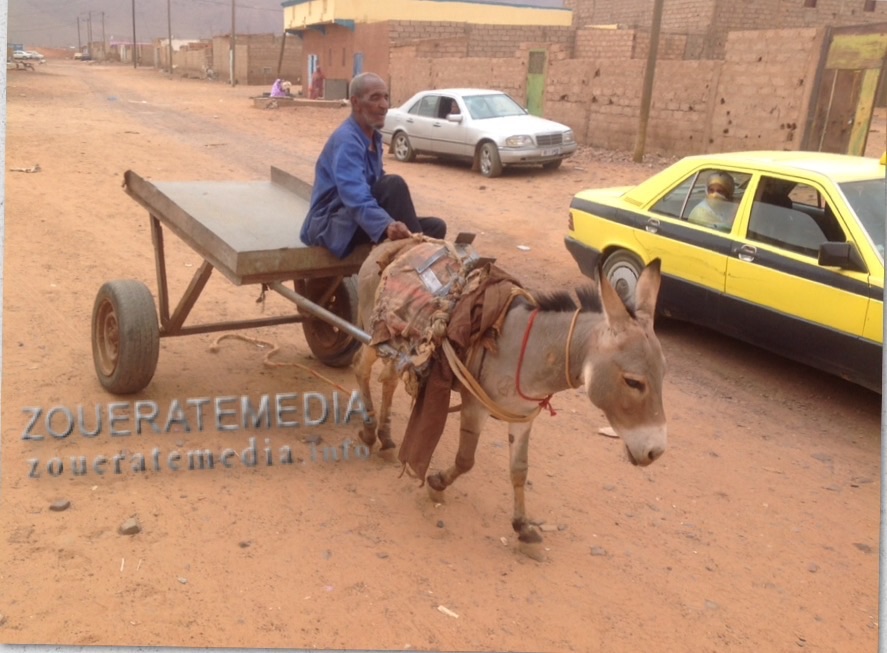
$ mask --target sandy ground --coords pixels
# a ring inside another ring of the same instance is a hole
[[[578,391],[556,396],[557,417],[539,416],[531,443],[529,511],[560,530],[545,533],[543,561],[519,553],[510,525],[511,501],[505,428],[492,422],[481,439],[476,467],[448,490],[447,502],[437,505],[396,466],[380,460],[312,461],[310,436],[334,446],[357,435],[352,425],[219,431],[212,426],[158,434],[85,436],[51,437],[42,421],[31,430],[44,440],[24,439],[30,407],[96,410],[119,400],[102,390],[93,371],[90,337],[92,304],[102,282],[120,278],[141,279],[157,295],[148,214],[120,189],[125,169],[158,181],[266,179],[271,164],[309,179],[326,134],[346,116],[346,109],[258,110],[247,98],[264,90],[176,79],[148,70],[53,60],[35,72],[9,71],[2,382],[2,474],[0,522],[0,642],[13,643],[571,652],[873,650],[877,641],[880,396],[700,329],[664,321],[657,329],[670,365],[665,388],[671,447],[662,460],[643,470],[628,465],[619,442],[596,434],[606,420]],[[534,288],[568,288],[583,282],[562,244],[570,197],[582,187],[636,183],[667,162],[631,164],[625,155],[585,149],[556,172],[515,171],[490,181],[460,165],[387,161],[388,170],[408,177],[421,213],[445,216],[452,229],[478,232],[477,247]],[[124,401],[151,400],[165,410],[176,400],[335,391],[301,367],[263,367],[264,348],[228,340],[213,354],[211,334],[162,339],[159,366],[150,386]],[[176,451],[248,447],[250,436],[275,451],[287,444],[303,464],[146,472],[72,473],[70,458]],[[216,274],[193,311],[194,321],[243,319],[292,308],[276,295],[257,305],[258,287],[236,287]],[[314,368],[349,390],[355,386],[350,370],[331,370],[313,360],[297,325],[243,332],[281,347],[277,359]],[[193,250],[168,234],[168,273],[175,302],[201,262]],[[458,431],[452,418],[432,466],[450,465]],[[394,420],[402,429],[410,408],[404,395],[397,395]],[[118,528],[132,517],[141,525],[138,535],[121,535]],[[30,478],[31,460],[38,461],[39,478]],[[71,502],[66,511],[51,510],[56,501]],[[40,163],[40,173],[13,172]],[[883,116],[873,137],[884,140]]]

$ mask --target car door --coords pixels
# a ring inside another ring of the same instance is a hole
[[[649,256],[661,258],[665,281],[660,292],[659,308],[666,315],[713,326],[718,322],[721,297],[724,293],[727,258],[733,246],[733,236],[730,232],[690,223],[688,218],[695,208],[705,200],[709,177],[726,172],[734,181],[735,190],[731,201],[733,214],[741,210],[744,186],[751,175],[740,170],[724,170],[707,166],[696,170],[653,202],[648,211],[640,217],[642,223],[636,231],[636,237]]]
[[[440,100],[440,96],[436,94],[426,94],[411,108],[409,116],[405,120],[405,126],[414,150],[430,153],[434,151],[433,143],[435,136],[434,123],[437,119],[438,108]]]
[[[836,192],[827,195],[824,187],[814,182],[783,175],[759,175],[755,181],[754,197],[748,212],[737,227],[740,233],[728,257],[721,329],[778,353],[845,375],[857,374],[860,366],[870,367],[871,346],[866,346],[861,337],[865,329],[873,295],[879,291],[873,284],[868,266],[858,253],[858,269],[819,264],[820,246],[825,243],[850,243],[858,252],[858,246],[841,214],[847,211]],[[787,202],[778,202],[768,199],[767,187],[773,182],[791,187]]]
[[[441,97],[438,109],[438,119],[433,125],[435,137],[432,144],[435,153],[448,156],[473,156],[473,147],[467,147],[467,130],[464,123],[465,115],[455,96],[445,95]]]

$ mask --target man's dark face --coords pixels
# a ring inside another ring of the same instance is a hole
[[[381,78],[369,79],[368,84],[360,96],[355,96],[351,98],[352,109],[356,120],[361,127],[366,131],[383,128],[389,104],[389,95],[387,86]]]

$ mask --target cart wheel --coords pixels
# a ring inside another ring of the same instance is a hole
[[[106,390],[116,394],[128,394],[138,392],[148,385],[155,372],[159,355],[159,328],[154,300],[149,290],[143,283],[133,280],[117,280],[104,283],[98,293],[94,304],[92,320],[92,344],[94,364],[99,381]]]
[[[318,360],[331,367],[345,367],[351,364],[353,358],[361,343],[348,333],[320,319],[305,315],[302,324],[305,337],[309,347]],[[357,322],[358,306],[357,275],[344,278],[334,291],[332,296],[322,307],[353,324]],[[329,279],[312,279],[296,281],[296,290],[309,300],[317,301],[329,286]]]

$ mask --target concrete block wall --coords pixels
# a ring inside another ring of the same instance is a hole
[[[620,30],[588,27],[577,30],[575,40],[575,58],[588,58],[595,59],[604,57],[626,59],[631,58],[634,50],[635,30],[627,29]]]
[[[515,57],[466,59],[462,57],[447,58],[439,57],[417,57],[416,46],[405,46],[393,49],[390,63],[391,81],[389,87],[392,106],[399,106],[420,90],[454,87],[490,88],[504,91],[523,104],[526,100],[526,63]]]
[[[300,75],[299,64],[302,44],[301,40],[293,36],[287,37],[283,53],[283,61],[280,60],[283,36],[274,34],[263,34],[261,35],[250,35],[245,39],[248,45],[247,64],[247,84],[258,84],[270,86],[278,76],[278,67],[280,63],[280,78],[289,80],[293,83],[300,83],[296,80]]]
[[[707,145],[709,150],[735,150],[764,148],[795,150],[800,147],[824,36],[824,29],[801,29],[733,32],[729,35],[726,46],[726,57],[720,77],[711,117],[711,135]]]

